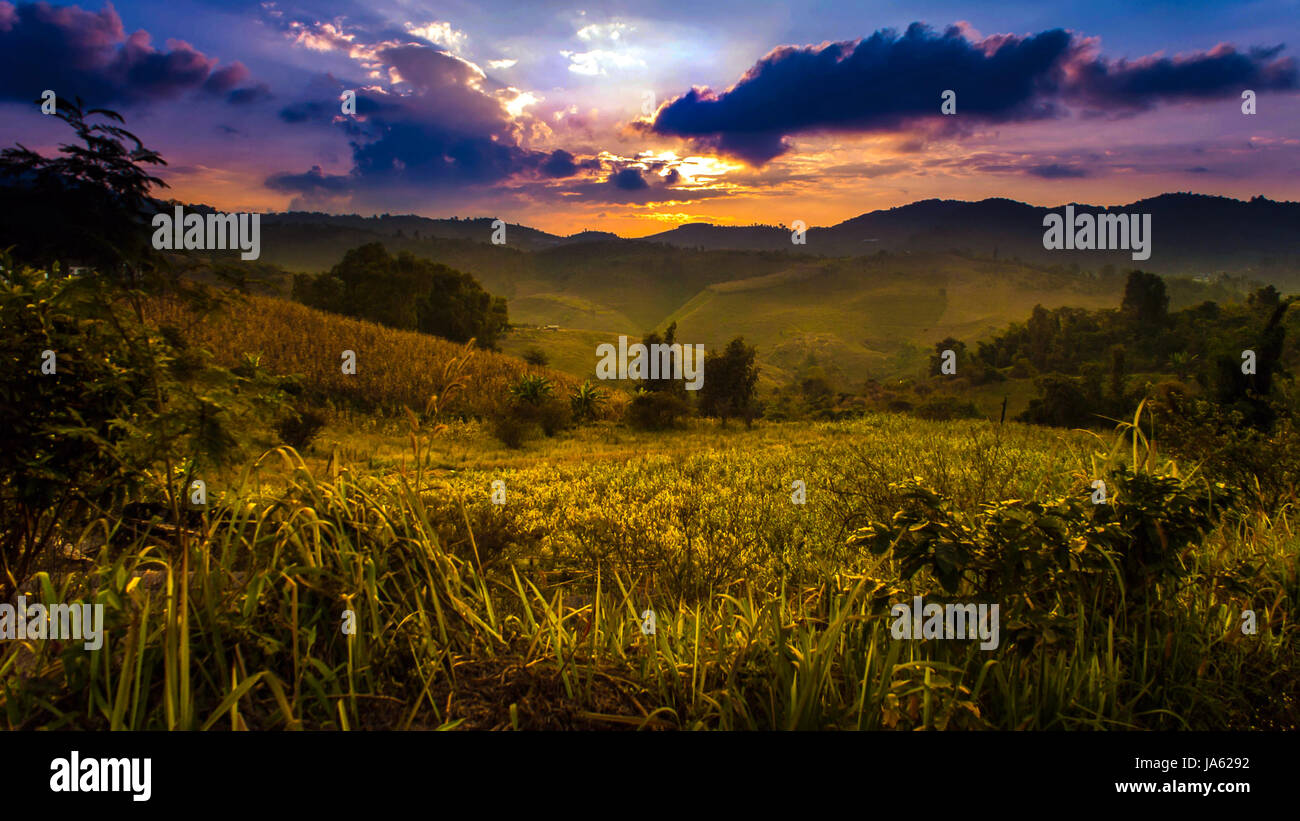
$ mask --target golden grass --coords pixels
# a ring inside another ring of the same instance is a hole
[[[246,295],[217,313],[202,318],[175,299],[156,299],[149,302],[147,318],[155,324],[179,328],[187,342],[210,351],[221,366],[237,366],[245,354],[258,355],[261,368],[278,375],[299,374],[310,395],[338,407],[352,407],[397,412],[403,407],[423,409],[431,396],[444,394],[448,387],[444,373],[449,362],[467,352],[463,345],[432,336],[323,312],[297,303],[265,296]],[[508,385],[524,373],[543,373],[557,383],[558,392],[568,393],[578,382],[570,376],[532,366],[515,357],[475,348],[460,377],[466,382],[452,407],[442,407],[443,414],[485,415],[505,397]],[[343,351],[356,352],[356,374],[342,373]]]

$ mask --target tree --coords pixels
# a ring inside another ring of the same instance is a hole
[[[313,278],[295,277],[294,296],[300,301],[320,309],[368,320],[392,327],[418,331],[463,343],[473,339],[480,347],[492,349],[509,324],[505,298],[492,296],[470,275],[406,252],[391,256],[381,243],[373,242],[350,250],[327,274]]]
[[[1036,381],[1040,396],[1030,400],[1028,408],[1017,417],[1019,421],[1064,427],[1083,427],[1096,421],[1090,410],[1094,405],[1096,396],[1089,396],[1090,390],[1083,379],[1049,373]]]
[[[1122,312],[1146,328],[1154,328],[1164,324],[1168,312],[1169,300],[1163,279],[1157,275],[1137,270],[1133,270],[1129,272],[1122,304]]]
[[[957,373],[965,373],[968,360],[966,347],[965,343],[952,337],[948,337],[935,345],[935,353],[929,357],[929,373],[933,376],[941,375],[944,362],[944,351],[952,350],[956,358],[954,364],[957,368]]]
[[[1051,312],[1040,305],[1036,305],[1027,324],[1028,346],[1028,357],[1035,368],[1042,370],[1048,367],[1048,356],[1053,338],[1059,329],[1059,324]]]
[[[759,369],[755,366],[756,350],[753,346],[746,345],[742,337],[735,337],[722,352],[712,352],[705,359],[703,384],[700,391],[700,409],[702,414],[719,417],[725,423],[729,417],[743,418],[747,426],[751,426],[757,414],[755,395]]]
[[[1278,307],[1281,302],[1281,295],[1273,285],[1267,285],[1251,293],[1248,298],[1248,303],[1251,308],[1267,313],[1271,312]]]
[[[661,373],[659,379],[647,377],[642,381],[641,387],[650,392],[667,392],[676,395],[685,402],[686,389],[683,379],[677,378],[671,373]],[[670,347],[677,343],[675,338],[676,322],[672,322],[666,329],[662,338],[657,332],[653,332],[644,337],[642,341],[648,353],[654,350],[653,345],[665,345]],[[686,356],[687,352],[683,350],[680,355]]]
[[[164,181],[150,173],[146,166],[167,165],[158,153],[144,147],[138,137],[114,123],[124,123],[122,116],[108,109],[82,110],[82,103],[59,98],[54,116],[72,127],[82,145],[61,144],[59,157],[48,158],[19,144],[0,153],[0,247],[13,246],[16,258],[41,268],[57,265],[63,273],[75,262],[133,282],[142,266],[158,262],[146,221],[164,205],[149,194],[153,187],[167,187]],[[99,116],[110,122],[90,123],[86,118]]]

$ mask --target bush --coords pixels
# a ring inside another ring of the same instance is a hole
[[[523,403],[537,405],[553,394],[554,384],[551,380],[544,376],[533,374],[525,374],[513,383],[509,389],[512,400]]]
[[[492,426],[494,435],[510,448],[519,448],[535,431],[540,430],[543,435],[550,437],[572,425],[573,415],[569,405],[553,395],[554,383],[546,377],[527,373],[510,386],[510,397],[499,411],[493,415]]]
[[[641,391],[634,397],[627,411],[626,419],[633,427],[644,430],[663,430],[675,427],[679,424],[682,417],[689,414],[690,408],[688,401],[678,395],[664,391]]]
[[[1163,445],[1169,452],[1198,466],[1202,473],[1226,484],[1266,510],[1275,511],[1295,499],[1300,487],[1300,435],[1290,418],[1283,417],[1274,423],[1271,431],[1263,431],[1251,426],[1242,411],[1202,399],[1189,398],[1170,390],[1153,406],[1157,427]],[[1274,412],[1281,417],[1286,411],[1275,404]]]
[[[545,436],[550,437],[561,431],[571,427],[573,420],[572,413],[569,406],[555,398],[550,398],[527,409]]]
[[[326,418],[313,410],[304,408],[278,421],[274,426],[280,441],[300,452],[304,451],[317,436],[326,424]]]
[[[501,441],[508,449],[520,449],[529,433],[529,425],[509,413],[502,413],[492,418],[491,429],[494,437]]]
[[[886,522],[876,520],[854,531],[848,542],[877,554],[890,553],[899,564],[900,578],[906,581],[925,569],[950,596],[967,589],[1007,605],[1010,616],[1033,623],[1044,619],[1068,626],[1073,612],[1085,608],[1120,611],[1122,602],[1133,608],[1161,583],[1175,582],[1188,572],[1182,556],[1214,522],[1231,496],[1218,486],[1213,497],[1203,488],[1173,476],[1131,472],[1123,467],[1109,481],[1114,496],[1105,504],[1093,504],[1086,493],[1044,502],[1015,499],[986,505],[977,513],[962,513],[948,498],[915,479],[889,486],[902,500],[902,508]]]
[[[210,365],[205,351],[187,346],[173,330],[160,331],[139,322],[130,296],[99,277],[66,278],[17,267],[6,254],[0,257],[0,421],[0,600],[22,582],[39,554],[58,539],[70,539],[90,518],[122,509],[129,502],[168,500],[171,510],[194,472],[239,457],[265,431],[263,419],[281,406],[279,390],[257,372],[247,377]]]
[[[522,356],[525,362],[536,366],[543,367],[548,365],[550,360],[547,354],[539,348],[535,347],[531,347],[524,352]]]
[[[570,396],[570,407],[575,420],[588,421],[594,420],[604,405],[606,400],[605,392],[594,385],[591,381],[587,380],[577,387]]]

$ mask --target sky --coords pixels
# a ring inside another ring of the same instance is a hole
[[[564,235],[592,229],[639,237],[689,222],[831,225],[868,211],[930,198],[1010,197],[1037,205],[1120,204],[1171,191],[1300,201],[1300,74],[1293,49],[1300,33],[1300,0],[1244,2],[761,2],[413,2],[409,0],[178,0],[71,5],[0,1],[0,144],[53,153],[71,132],[38,106],[44,90],[121,112],[128,128],[167,160],[163,196],[234,211],[301,210],[499,218]],[[1243,112],[1245,91],[1253,92],[1254,114]]]

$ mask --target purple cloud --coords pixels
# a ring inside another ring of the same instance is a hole
[[[1147,108],[1160,101],[1237,95],[1241,89],[1294,90],[1298,85],[1294,60],[1278,57],[1280,47],[1241,53],[1224,44],[1210,51],[1174,58],[1109,61],[1093,53],[1094,43],[1058,28],[1030,36],[1000,35],[975,41],[956,25],[939,34],[917,22],[900,35],[884,29],[865,39],[812,46],[776,48],[756,63],[734,86],[722,92],[696,87],[662,107],[650,128],[655,133],[684,137],[759,166],[789,150],[788,137],[818,131],[865,132],[906,130],[925,121],[932,126],[946,123],[940,108],[942,93],[950,89],[956,92],[956,109],[963,123],[1020,121],[1063,116],[1071,103],[1114,109]]]
[[[0,0],[0,100],[32,102],[47,88],[67,97],[79,96],[91,105],[132,104],[157,99],[170,99],[199,88],[226,95],[231,102],[245,102],[267,92],[264,84],[243,90],[234,87],[248,78],[247,68],[237,62],[217,69],[218,59],[206,56],[182,40],[168,40],[164,52],[152,47],[150,35],[143,29],[127,35],[115,10],[109,4],[96,14],[74,6],[54,7],[45,2],[14,4]]]

